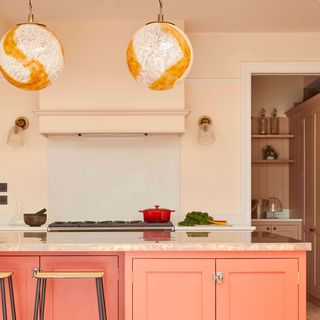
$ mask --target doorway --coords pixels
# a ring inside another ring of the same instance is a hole
[[[269,86],[266,91],[270,90],[270,86],[274,86],[278,80],[284,82],[285,86],[290,82],[295,83],[315,80],[320,73],[320,63],[311,63],[305,62],[297,63],[270,62],[266,63],[243,63],[242,66],[241,92],[242,106],[241,114],[242,118],[242,171],[242,210],[248,213],[247,218],[251,220],[251,204],[252,197],[264,197],[268,198],[275,197],[280,199],[284,209],[281,213],[287,218],[293,217],[298,219],[302,213],[290,209],[290,185],[289,167],[293,165],[294,161],[289,156],[289,147],[294,135],[290,131],[289,120],[285,113],[289,110],[283,109],[279,103],[272,102],[273,96],[269,97],[269,103],[268,103],[262,99],[266,99],[266,93],[260,87],[260,102],[258,98],[259,94],[253,95],[253,88],[257,89],[263,84]],[[278,134],[284,136],[280,140],[278,136],[273,140],[271,136],[269,140],[259,136],[259,121],[260,113],[263,108],[270,114],[274,108],[278,108],[278,114],[282,116],[279,120],[280,126]],[[267,145],[272,145],[275,152],[280,154],[277,162],[273,159],[267,159],[275,162],[266,164],[262,161],[268,160],[262,158],[261,149]],[[319,259],[315,258],[317,247],[314,242],[314,251],[308,255],[308,292],[311,287],[310,275],[315,273],[310,266],[315,264]],[[312,303],[308,304],[310,319],[316,319],[315,314],[318,316],[318,310],[315,303],[319,303],[319,296],[313,296]],[[294,98],[291,102],[293,108],[295,102],[301,103],[305,99],[302,95],[303,91],[300,89],[299,96]],[[261,179],[263,188],[257,189],[257,180]],[[308,241],[310,241],[308,237],[305,228],[302,236]],[[263,172],[262,175],[257,177],[259,171]],[[290,234],[284,234],[290,237],[297,237]],[[269,182],[266,174],[269,170]],[[263,170],[259,169],[259,166],[264,166]],[[289,232],[285,228],[281,232]],[[256,159],[251,155],[255,152]],[[256,133],[257,139],[252,138]],[[276,89],[280,89],[279,83]],[[270,230],[264,230],[272,232],[273,228]],[[268,104],[264,105],[264,101]],[[313,256],[313,260],[309,258]]]

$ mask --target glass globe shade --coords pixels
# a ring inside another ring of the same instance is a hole
[[[43,25],[32,23],[26,23],[15,26],[5,34],[0,43],[0,70],[6,80],[20,89],[31,90],[39,90],[46,87],[55,81],[63,70],[64,62],[64,55],[62,46],[56,36]]]
[[[24,145],[23,132],[22,128],[19,128],[21,127],[15,125],[15,126],[10,129],[7,140],[7,145],[12,146],[19,147]]]
[[[127,51],[127,62],[130,72],[137,81],[149,88],[155,90],[166,90],[172,88],[186,77],[192,65],[193,59],[193,52],[191,44],[185,33],[177,27],[169,23],[163,22],[155,22],[146,25],[137,31],[130,42]]]
[[[211,124],[207,123],[204,123],[199,126],[198,135],[198,143],[204,145],[209,145],[215,142],[215,137],[213,129]]]

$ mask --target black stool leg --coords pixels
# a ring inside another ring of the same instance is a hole
[[[35,302],[34,311],[34,315],[33,319],[36,320],[38,320],[39,312],[39,307],[40,295],[41,279],[37,279],[36,293]]]
[[[98,279],[100,283],[100,295],[102,310],[103,320],[107,320],[106,309],[105,300],[104,291],[103,282],[103,278],[100,278]]]
[[[2,316],[3,320],[7,320],[7,312],[6,301],[5,284],[4,279],[0,279],[1,294],[2,306]]]
[[[8,279],[9,290],[10,298],[11,310],[12,316],[12,320],[16,320],[16,314],[15,303],[14,296],[13,285],[12,278],[11,275]]]
[[[44,315],[45,303],[46,287],[46,279],[43,279],[42,282],[41,294],[40,307],[40,320],[44,320]]]
[[[103,320],[103,311],[101,301],[101,296],[100,291],[101,293],[100,287],[100,283],[98,277],[96,280],[96,284],[97,296],[98,302],[99,316],[99,320]]]

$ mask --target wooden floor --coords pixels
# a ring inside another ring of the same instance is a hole
[[[320,307],[313,304],[309,302],[308,301],[307,308],[307,320],[320,320]]]

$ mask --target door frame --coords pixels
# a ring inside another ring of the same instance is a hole
[[[242,62],[241,65],[241,143],[241,212],[247,225],[251,225],[251,110],[252,76],[257,75],[313,75],[320,74],[320,61],[308,62]]]

